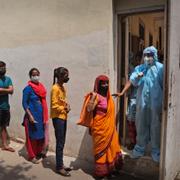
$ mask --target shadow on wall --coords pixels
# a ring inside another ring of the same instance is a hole
[[[21,179],[26,180],[33,179],[37,178],[34,176],[30,177],[28,174],[27,178],[24,174],[23,176],[24,172],[30,171],[28,170],[32,168],[32,166],[27,164],[28,163],[24,163],[16,166],[9,166],[5,165],[4,166],[5,162],[1,160],[0,163],[0,179]]]
[[[94,159],[93,155],[92,138],[89,134],[89,131],[87,127],[85,132],[84,135],[84,136],[81,142],[81,144],[79,150],[78,156],[75,161],[71,161],[70,166],[75,170],[81,169],[84,173],[88,174],[93,175],[93,165],[94,165],[93,163]],[[84,128],[83,126],[82,128]]]

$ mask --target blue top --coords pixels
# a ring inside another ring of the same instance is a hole
[[[29,109],[34,118],[37,123],[33,124],[32,125],[29,121],[28,124],[28,129],[29,135],[31,139],[42,139],[44,138],[44,134],[43,117],[43,111],[41,102],[39,96],[37,96],[32,88],[29,85],[25,87],[23,91],[23,98],[22,103],[24,110]]]
[[[7,94],[3,95],[0,95],[0,110],[8,110],[10,109],[9,100],[9,95]],[[7,87],[12,86],[12,82],[11,78],[7,76],[2,76],[4,77],[0,78],[0,88],[9,88]]]

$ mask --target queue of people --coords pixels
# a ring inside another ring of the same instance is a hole
[[[145,49],[142,56],[144,61],[139,65],[135,64],[125,88],[119,93],[113,94],[118,97],[122,96],[130,87],[134,87],[135,91],[130,100],[129,108],[129,116],[128,121],[133,127],[129,125],[130,138],[133,145],[132,158],[138,158],[144,156],[146,146],[150,141],[152,148],[151,154],[154,161],[159,162],[160,152],[161,112],[163,88],[163,65],[158,62],[157,50],[152,46]],[[94,159],[95,164],[94,175],[100,178],[111,175],[122,168],[123,162],[122,152],[116,127],[115,108],[114,102],[110,90],[110,80],[106,75],[101,75],[96,78],[93,91],[89,92],[85,97],[79,120],[77,124],[87,127],[92,138]],[[22,105],[25,112],[23,123],[25,129],[26,147],[28,158],[32,163],[37,164],[41,161],[41,158],[45,158],[48,150],[49,140],[49,136],[48,131],[49,127],[48,116],[48,108],[46,100],[46,89],[43,84],[39,81],[40,71],[36,68],[32,68],[29,72],[29,80],[23,91]],[[66,137],[68,113],[71,109],[67,99],[67,93],[64,84],[68,82],[69,78],[69,70],[63,67],[59,67],[54,70],[54,80],[51,91],[50,106],[50,116],[52,120],[56,139],[56,172],[64,176],[70,176],[71,168],[64,165],[63,160],[63,153]],[[6,150],[12,152],[16,151],[8,145],[7,138],[7,126],[9,126],[10,118],[9,94],[13,94],[13,85],[11,79],[6,74],[6,64],[0,60],[0,122],[2,142],[2,150]]]

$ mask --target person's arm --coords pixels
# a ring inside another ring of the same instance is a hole
[[[29,109],[29,103],[28,105],[29,100],[28,100],[30,92],[30,89],[26,88],[23,90],[23,94],[22,103],[23,107],[28,116],[28,118],[31,124],[32,123],[36,123],[36,121],[35,121],[33,116],[30,110]]]
[[[125,94],[123,93],[126,93],[129,88],[130,88],[132,84],[130,80],[128,80],[125,85],[123,89],[120,93],[116,93],[112,94],[112,96],[119,97],[123,95]]]
[[[4,87],[0,88],[0,95],[13,94],[13,89],[14,91],[12,82],[11,78],[7,77],[5,77],[5,83],[7,87]]]
[[[89,112],[94,110],[97,104],[97,94],[93,92],[92,94],[91,92],[91,96],[89,101],[87,105],[87,111]]]
[[[123,89],[120,93],[117,93],[119,97],[123,95],[125,94],[123,93],[126,93],[131,86],[132,84],[130,80],[128,80],[125,85]]]
[[[0,95],[10,94],[14,94],[13,93],[14,90],[12,85],[11,85],[7,88],[0,88]]]
[[[144,65],[138,65],[140,66],[136,66],[135,69],[131,75],[129,80],[131,81],[132,85],[136,87],[139,86],[140,86],[140,85],[143,81],[144,72],[147,70],[144,68]]]
[[[87,106],[87,110],[88,112],[92,112],[95,108],[98,102],[97,97],[97,93],[92,92],[91,94],[90,92],[91,96],[88,102]],[[89,128],[89,135],[92,135],[92,131],[90,127]]]
[[[32,123],[37,123],[34,118],[32,114],[28,108],[25,110],[28,115],[29,118],[28,118],[30,122],[30,123],[34,124]]]

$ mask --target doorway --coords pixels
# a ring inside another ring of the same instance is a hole
[[[117,91],[120,92],[124,87],[129,78],[130,72],[131,74],[132,60],[140,54],[142,58],[142,53],[144,48],[152,45],[156,47],[158,51],[158,58],[161,63],[165,64],[165,60],[166,38],[166,31],[165,33],[166,25],[166,21],[165,12],[163,8],[154,11],[150,10],[145,12],[143,10],[132,13],[123,13],[117,15],[117,37],[116,35],[117,43],[117,49],[116,53],[117,59]],[[129,96],[128,92],[119,99],[117,106],[119,110],[117,113],[117,117],[119,122],[119,135],[125,154],[129,154],[129,151],[127,150],[127,146],[129,142],[128,134],[127,115],[129,100]],[[153,163],[150,157],[149,150],[147,148],[147,155],[138,162],[131,163],[136,166],[137,165],[137,169],[136,168],[134,170],[138,175],[147,176],[146,179],[158,179],[159,175],[159,165]],[[137,170],[138,169],[142,169],[141,164],[144,164],[144,174]],[[130,168],[132,172],[132,165],[126,168]]]
[[[118,54],[119,60],[118,64],[119,68],[119,71],[117,75],[119,80],[118,85],[118,91],[121,91],[129,78],[131,66],[133,66],[132,63],[135,57],[142,55],[143,50],[145,47],[153,45],[158,49],[158,53],[159,57],[158,58],[161,63],[163,63],[164,51],[164,31],[163,33],[164,25],[164,12],[153,12],[151,13],[141,13],[133,15],[118,16],[119,28],[118,33],[120,38],[119,47],[119,56]],[[128,102],[128,92],[121,98],[119,108],[124,111],[119,112],[120,125],[119,130],[120,128],[120,136],[125,147],[127,138],[126,128],[127,130],[126,123],[126,118]]]

